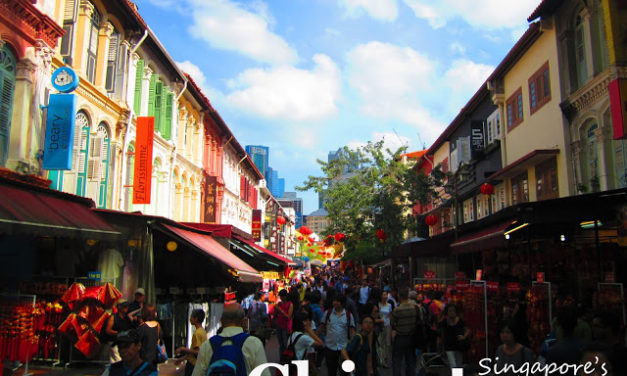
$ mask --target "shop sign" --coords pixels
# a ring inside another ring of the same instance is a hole
[[[617,78],[609,83],[608,88],[610,100],[610,106],[614,133],[613,135],[615,140],[627,138],[627,80],[622,80]]]
[[[274,271],[262,271],[261,274],[263,279],[273,280],[277,280],[280,279],[280,276],[278,272]]]
[[[261,227],[262,223],[261,219],[262,215],[262,211],[260,209],[256,209],[252,211],[252,236],[254,241],[257,242],[261,240]]]
[[[469,280],[462,280],[460,279],[455,281],[455,286],[457,290],[463,290],[469,288],[470,284]]]
[[[467,279],[466,274],[466,273],[462,271],[458,271],[456,272],[455,273],[455,278],[456,280],[460,280]]]
[[[74,132],[77,107],[77,98],[76,94],[50,94],[49,103],[47,110],[46,127],[44,145],[43,164],[43,168],[47,170],[71,170],[72,166],[72,159],[74,143]]]
[[[475,275],[475,280],[479,281],[482,280],[482,269],[477,269]]]
[[[433,271],[428,270],[424,271],[424,278],[427,279],[435,279],[436,274],[435,273],[434,271]]]
[[[134,174],[133,189],[133,204],[150,204],[151,194],[152,163],[154,128],[154,117],[137,117],[137,125],[135,145],[136,145],[135,152]]]
[[[483,151],[484,147],[484,125],[483,121],[471,121],[471,151],[473,159],[474,159]]]
[[[608,283],[614,283],[616,282],[615,273],[613,272],[606,272],[605,275],[605,282]]]
[[[217,183],[217,176],[206,176],[205,182],[204,203],[204,221],[210,223],[216,223],[216,205]]]
[[[510,292],[519,292],[521,288],[520,287],[520,283],[516,282],[510,282],[508,283],[507,284],[507,291]]]
[[[499,289],[499,283],[496,281],[487,281],[486,283],[486,287],[488,291],[498,291]]]
[[[87,279],[90,280],[101,280],[102,278],[102,272],[100,271],[91,271],[87,273]]]
[[[545,281],[545,273],[543,272],[537,272],[536,275],[536,281],[539,283],[544,283]]]

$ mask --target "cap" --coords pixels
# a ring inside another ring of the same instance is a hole
[[[132,329],[131,330],[123,331],[118,333],[115,340],[115,344],[126,343],[139,343],[140,339],[138,334],[136,330]]]
[[[145,290],[142,288],[137,288],[135,292],[135,294],[138,294],[145,295]]]
[[[416,291],[410,291],[408,294],[409,299],[416,299],[418,294],[417,293]]]
[[[119,306],[117,307],[128,305],[128,301],[126,299],[122,298],[121,298],[116,302],[116,306]]]

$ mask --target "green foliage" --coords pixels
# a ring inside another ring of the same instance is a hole
[[[324,235],[342,232],[347,236],[344,242],[347,253],[344,258],[375,261],[383,257],[384,252],[387,254],[405,238],[417,234],[417,219],[411,215],[411,209],[416,202],[426,203],[435,194],[433,187],[439,185],[443,175],[437,167],[431,175],[415,172],[411,166],[403,162],[401,154],[405,152],[405,147],[393,152],[388,149],[383,150],[383,142],[370,143],[364,147],[357,150],[343,148],[338,159],[328,162],[318,160],[322,171],[322,177],[310,176],[297,190],[303,191],[312,190],[325,196],[325,205],[330,222]],[[387,240],[380,244],[375,235],[377,229],[383,229],[387,235]]]

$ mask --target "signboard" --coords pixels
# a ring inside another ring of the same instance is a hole
[[[462,271],[458,271],[456,272],[455,273],[455,279],[458,280],[462,280],[467,278],[466,275],[466,273]]]
[[[520,290],[520,283],[516,282],[511,282],[507,283],[507,291],[510,292],[519,292]]]
[[[613,272],[606,272],[605,275],[605,282],[608,283],[614,283],[616,282],[615,273]]]
[[[471,121],[471,153],[474,159],[475,156],[483,151],[484,147],[484,121]]]
[[[613,129],[613,138],[617,140],[627,138],[627,80],[622,80],[617,78],[609,83],[608,88],[610,100],[610,105]]]
[[[436,275],[434,271],[433,271],[428,270],[424,271],[424,278],[427,279],[435,279],[435,275]]]
[[[45,139],[44,144],[43,168],[49,170],[71,170],[72,166],[72,157],[74,141],[74,131],[77,106],[77,96],[74,94],[51,94],[47,111]]]
[[[100,280],[102,277],[102,272],[100,271],[91,271],[87,273],[87,279],[90,280]]]
[[[486,287],[488,291],[498,291],[499,289],[499,283],[495,281],[490,281],[486,282]]]
[[[261,229],[262,221],[261,219],[262,215],[262,211],[258,209],[254,209],[252,212],[252,234],[253,240],[258,243],[261,239]]]
[[[154,117],[137,117],[137,125],[135,145],[134,179],[133,184],[133,204],[150,204],[151,194],[152,162],[153,147],[154,127]]]
[[[205,176],[204,199],[204,222],[209,223],[216,223],[216,204],[217,182],[217,176]]]
[[[478,280],[482,280],[482,269],[477,269],[476,272],[475,276],[475,280],[480,281]]]
[[[61,67],[52,72],[51,78],[52,86],[57,90],[62,93],[69,93],[75,90],[79,85],[80,81],[79,77],[75,71],[68,67]]]
[[[539,283],[544,283],[545,281],[545,273],[543,272],[537,272],[536,275],[536,281]]]
[[[267,272],[262,271],[261,274],[263,279],[276,280],[280,279],[281,277],[279,273],[280,272],[272,271],[265,271]]]
[[[470,284],[469,280],[461,280],[461,279],[455,281],[455,288],[458,290],[463,290],[469,288]]]

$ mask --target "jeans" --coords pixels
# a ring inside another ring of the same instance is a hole
[[[325,357],[327,365],[327,376],[335,376],[339,368],[340,375],[347,376],[345,375],[349,375],[343,371],[340,366],[341,356],[341,351],[339,350],[337,351],[325,348]]]
[[[288,332],[288,328],[283,328],[279,327],[278,329],[277,327],[277,335],[279,343],[280,349],[280,353],[278,354],[282,354],[285,349],[287,348],[287,344],[289,336]]]
[[[409,335],[396,335],[393,341],[392,348],[392,372],[393,376],[401,376],[401,371],[403,363],[403,358],[405,358],[405,376],[415,376],[416,370],[416,359],[413,336]]]

